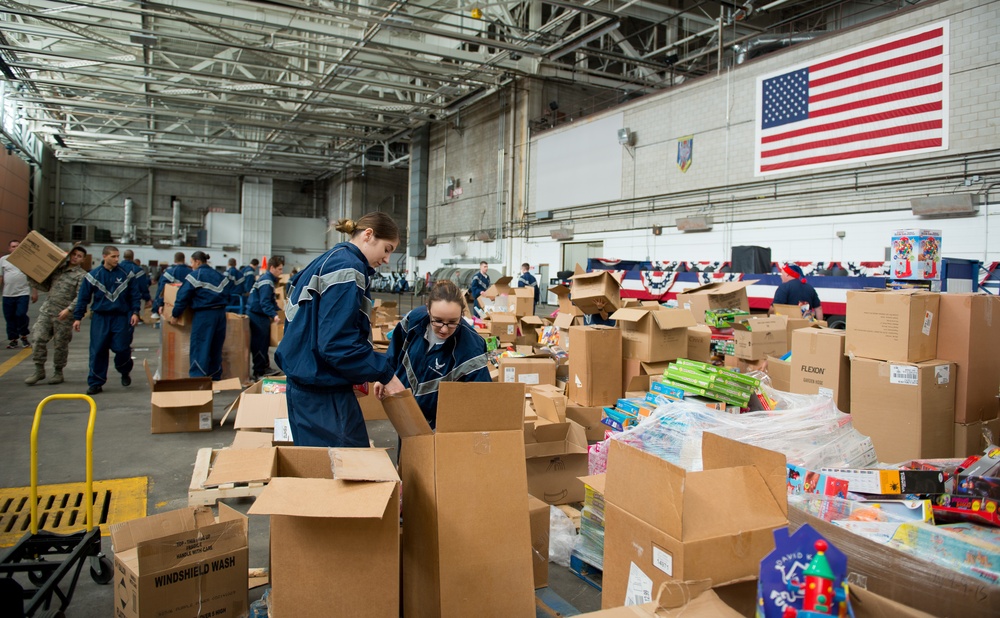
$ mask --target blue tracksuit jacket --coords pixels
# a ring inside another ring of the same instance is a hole
[[[148,277],[140,266],[136,265],[134,262],[122,261],[118,266],[129,272],[133,280],[133,284],[142,301],[149,301],[151,298],[149,290],[150,285]]]
[[[276,281],[270,271],[266,271],[253,285],[250,294],[248,306],[250,312],[263,315],[273,319],[277,315],[278,309],[275,299],[275,294],[274,289]]]
[[[92,310],[96,314],[111,314],[138,315],[140,311],[141,299],[132,286],[133,282],[129,272],[124,269],[119,265],[110,271],[101,265],[86,274],[82,280],[73,314],[75,320],[82,320],[88,306],[93,298]]]
[[[207,265],[204,264],[186,276],[178,293],[172,316],[178,319],[189,306],[195,312],[207,309],[222,309],[226,307],[230,289],[230,282],[224,275]]]
[[[455,382],[491,382],[487,361],[485,340],[463,320],[455,332],[442,343],[432,346],[427,336],[430,319],[427,308],[422,306],[412,310],[397,325],[390,339],[388,354],[395,369],[395,374],[413,393],[420,407],[432,428],[435,427],[439,384],[444,381]]]
[[[245,265],[240,270],[243,277],[243,282],[239,290],[239,293],[245,295],[249,294],[258,276],[256,271],[251,265]]]
[[[156,296],[154,300],[154,312],[158,313],[164,303],[163,298],[165,285],[172,283],[183,283],[185,277],[193,271],[188,264],[174,264],[164,270],[159,279]]]
[[[484,275],[480,272],[477,272],[473,277],[469,287],[469,292],[472,299],[475,302],[481,294],[489,288],[491,284],[490,279],[488,275]]]
[[[539,288],[537,284],[537,279],[529,272],[521,274],[518,279],[517,282],[518,287],[524,287],[535,286],[534,293],[534,303],[538,303],[540,295]]]
[[[349,242],[342,242],[315,260],[296,275],[285,308],[287,322],[283,338],[275,353],[275,361],[290,379],[307,388],[350,389],[352,385],[375,381],[387,383],[394,374],[385,354],[376,353],[372,345],[370,317],[372,302],[368,289],[374,270],[370,267],[360,249]]]

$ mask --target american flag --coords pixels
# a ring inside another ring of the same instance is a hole
[[[806,169],[947,149],[948,144],[948,57],[949,23],[944,21],[822,58],[808,65],[758,77],[755,158],[755,175]]]

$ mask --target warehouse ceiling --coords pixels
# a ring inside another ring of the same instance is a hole
[[[61,160],[318,179],[352,164],[406,166],[408,131],[426,122],[448,122],[465,106],[483,98],[517,77],[533,76],[609,89],[611,104],[667,88],[758,54],[883,15],[909,3],[849,0],[735,0],[498,1],[448,0],[230,0],[0,0],[0,64],[8,99],[13,98],[27,130],[46,142]]]

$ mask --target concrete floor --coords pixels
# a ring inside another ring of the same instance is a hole
[[[143,359],[156,367],[160,331],[149,326],[136,327],[133,345],[135,364],[132,387],[124,388],[112,367],[104,392],[94,397],[98,406],[94,443],[94,479],[110,479],[145,476],[149,479],[147,515],[187,506],[187,491],[197,451],[204,447],[221,448],[231,445],[234,435],[231,422],[210,432],[150,435],[150,390],[142,368]],[[40,400],[53,393],[85,393],[88,362],[89,328],[87,321],[71,345],[65,383],[57,386],[42,384],[30,387],[22,382],[34,370],[30,354],[0,376],[0,433],[5,453],[0,471],[0,487],[20,487],[30,485],[29,438],[34,410]],[[39,484],[83,482],[87,410],[80,402],[55,402],[46,407],[39,438]],[[66,615],[71,618],[104,618],[113,610],[113,587],[96,585],[84,571]],[[550,563],[550,589],[583,613],[600,607],[600,593],[566,569]],[[250,566],[268,565],[268,518],[250,516]],[[398,437],[388,421],[369,422],[369,434],[377,447],[395,448]],[[216,394],[215,403],[216,424],[236,395],[236,391]],[[383,295],[384,299],[400,300],[401,312],[413,306],[412,296]],[[19,351],[0,349],[0,366],[17,355]],[[245,512],[252,502],[246,499],[226,502]],[[104,550],[111,557],[110,540],[104,537]],[[251,600],[258,598],[264,588],[251,591]],[[39,305],[32,305],[30,314],[33,322]],[[540,304],[539,315],[553,309]]]

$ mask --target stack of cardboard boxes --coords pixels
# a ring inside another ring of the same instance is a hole
[[[871,437],[879,460],[890,463],[918,459],[951,457],[954,453],[956,374],[956,363],[937,357],[938,331],[942,321],[940,310],[941,294],[913,290],[872,291],[847,292],[847,326],[845,351],[851,358],[851,384],[850,407],[855,427],[863,434]]]

